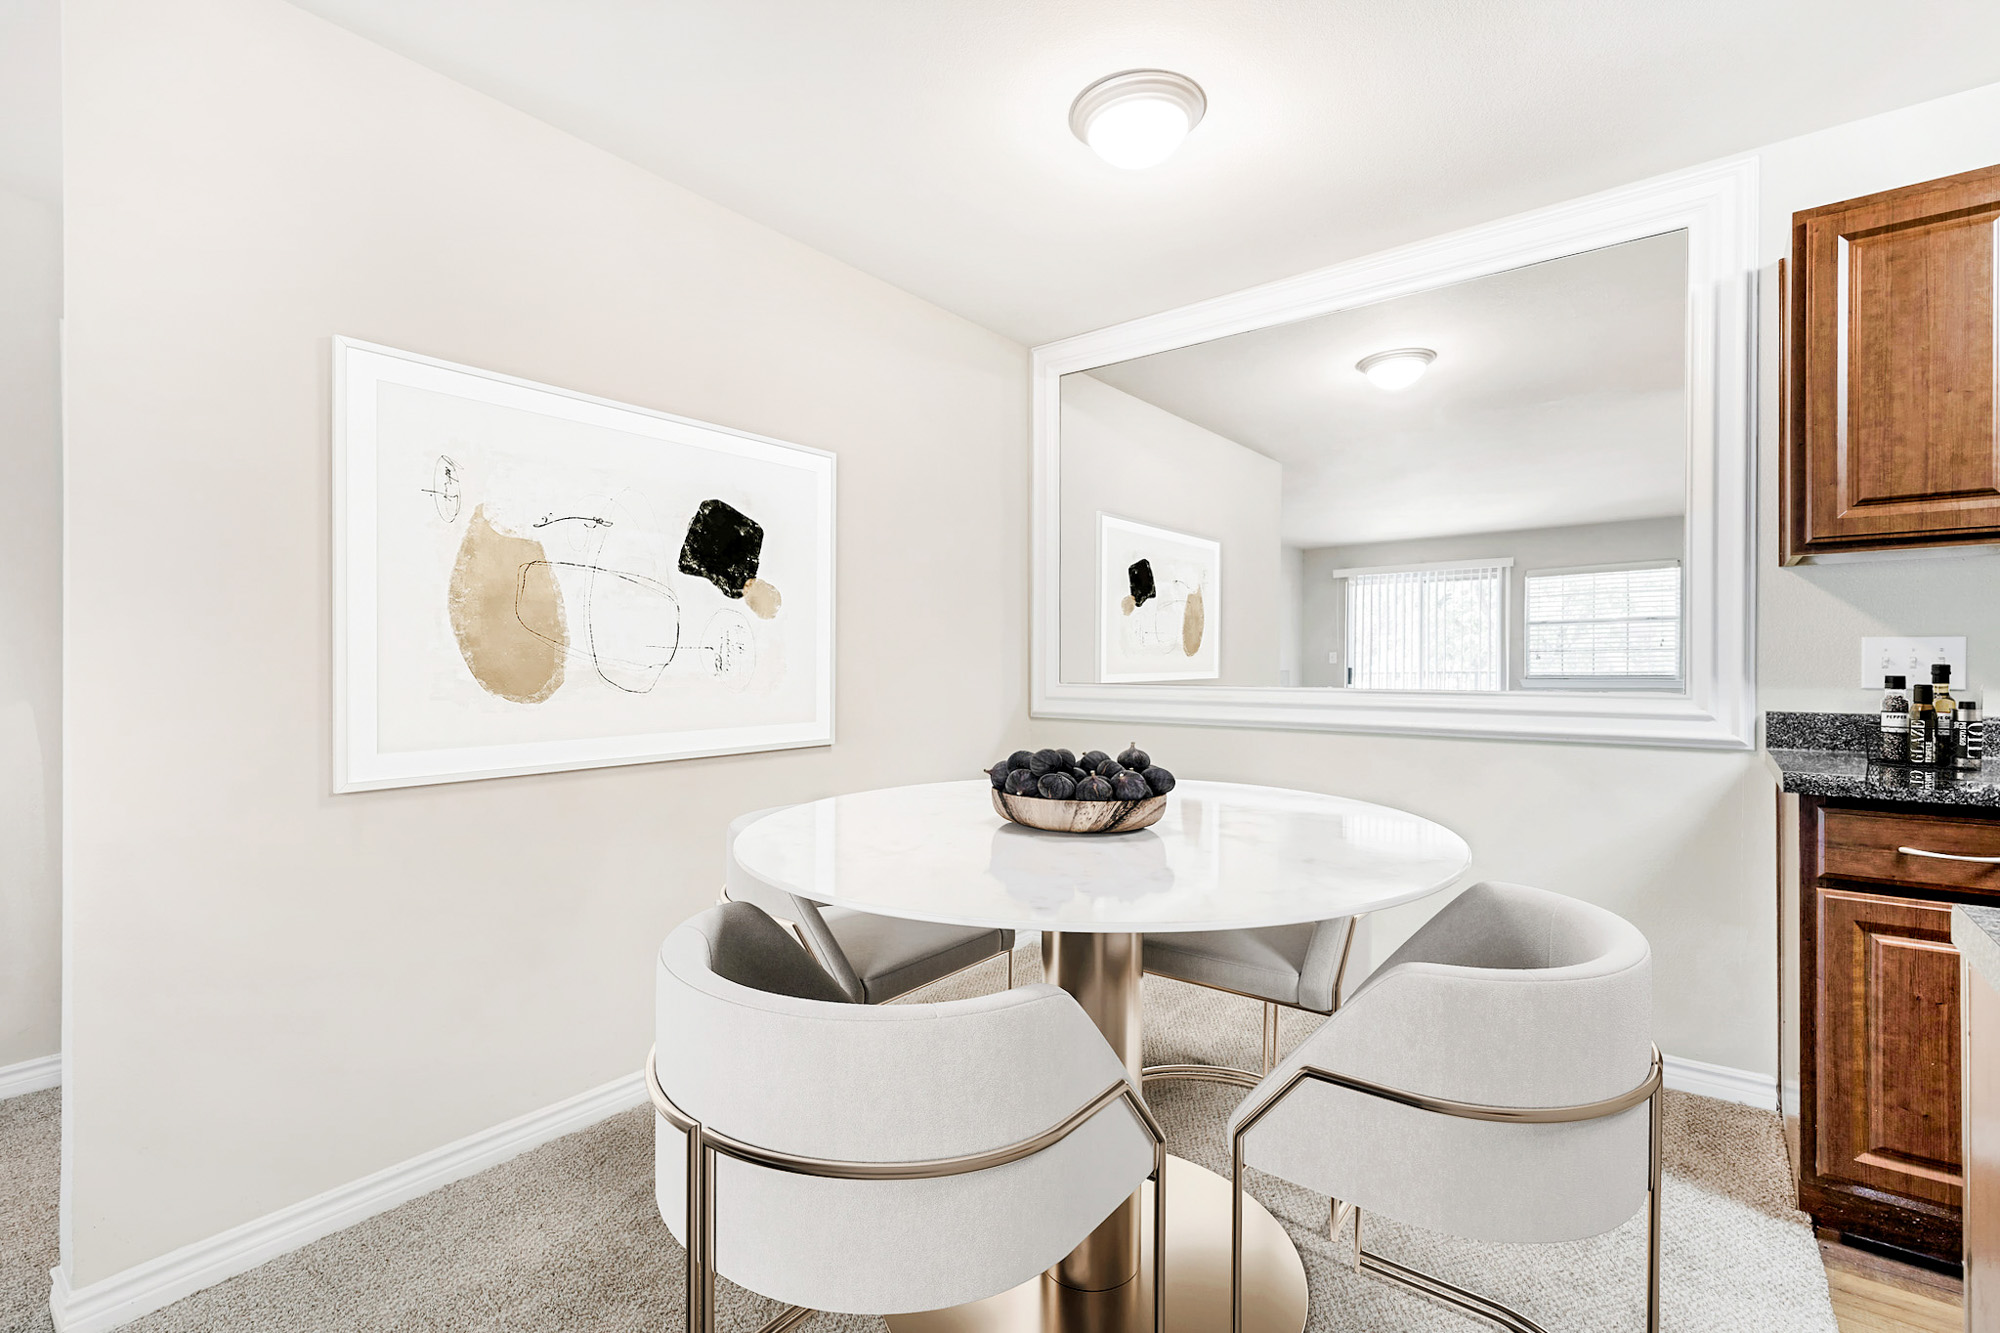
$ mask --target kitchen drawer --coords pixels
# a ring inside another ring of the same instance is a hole
[[[1820,807],[1819,875],[1832,878],[1872,881],[1932,889],[2000,895],[2000,820],[1956,816]]]

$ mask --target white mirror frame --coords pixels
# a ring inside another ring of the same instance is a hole
[[[1755,738],[1755,401],[1756,161],[1742,159],[1657,178],[1038,347],[1033,352],[1031,712],[1040,717],[1748,750]],[[1060,384],[1063,375],[1392,298],[1675,230],[1686,230],[1688,287],[1687,672],[1685,695],[1531,693],[1443,694],[1304,687],[1076,683],[1060,679]]]

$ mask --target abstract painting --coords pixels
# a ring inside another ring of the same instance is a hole
[[[1219,542],[1098,513],[1098,622],[1099,680],[1110,683],[1209,680],[1219,678],[1220,569],[1221,549]]]
[[[367,343],[334,338],[336,792],[827,744],[832,740],[834,458],[818,451]]]

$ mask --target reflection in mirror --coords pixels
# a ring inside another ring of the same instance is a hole
[[[1687,483],[1686,234],[1678,231],[1064,376],[1060,417],[1062,678],[1071,682],[1158,682],[1421,691],[1683,691],[1683,562]]]

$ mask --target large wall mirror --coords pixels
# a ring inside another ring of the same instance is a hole
[[[1654,182],[1037,349],[1035,709],[1037,714],[1731,747],[1750,744],[1751,396],[1752,167],[1733,165]]]

